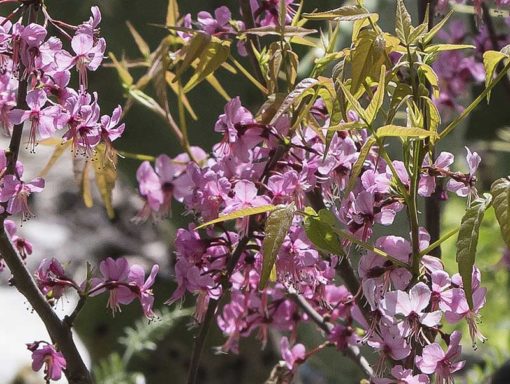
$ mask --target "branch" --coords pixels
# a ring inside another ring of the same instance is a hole
[[[12,245],[5,231],[4,222],[8,215],[5,211],[0,217],[0,254],[12,275],[12,283],[27,300],[44,324],[52,341],[63,354],[67,364],[65,374],[69,382],[75,384],[92,384],[93,380],[74,343],[71,329],[58,317],[37,286],[32,276],[27,269],[22,259]],[[7,166],[6,174],[16,175],[16,162],[17,162],[23,131],[23,124],[19,124],[14,127],[7,154]],[[23,76],[28,75],[24,73],[26,69],[20,61],[19,68],[19,85],[16,106],[21,109],[27,109],[26,98],[28,87],[27,80],[23,80]],[[36,21],[37,13],[35,7],[39,5],[37,1],[24,3],[23,25],[26,25]]]
[[[300,295],[296,293],[290,293],[289,295],[304,312],[309,316],[311,320],[315,322],[325,333],[329,335],[334,327],[333,325],[327,321],[309,304],[305,298]],[[361,353],[359,347],[350,345],[347,345],[345,351],[347,356],[351,358],[363,371],[368,377],[373,377],[373,371],[369,363]]]

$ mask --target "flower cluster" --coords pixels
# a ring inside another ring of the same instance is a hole
[[[89,279],[80,284],[74,281],[71,277],[67,276],[63,267],[57,259],[43,259],[34,275],[38,286],[48,299],[56,300],[60,299],[67,288],[75,289],[81,297],[93,297],[108,291],[109,295],[107,306],[114,313],[121,310],[120,305],[126,305],[137,299],[140,303],[146,318],[152,318],[154,314],[152,309],[154,300],[152,290],[151,290],[160,267],[157,264],[152,267],[149,277],[145,280],[144,267],[135,264],[130,266],[125,258],[114,259],[108,258],[100,263],[99,270],[102,276]]]
[[[120,106],[110,115],[101,115],[96,93],[88,93],[87,72],[96,70],[101,64],[106,47],[105,39],[97,37],[101,15],[97,7],[93,7],[90,19],[75,27],[69,27],[75,35],[71,36],[59,27],[64,38],[70,41],[71,52],[65,49],[63,41],[54,36],[47,36],[47,30],[43,25],[32,23],[24,25],[19,21],[15,22],[2,18],[0,36],[0,52],[2,67],[0,78],[0,121],[6,133],[10,133],[14,125],[24,124],[29,128],[28,147],[33,150],[37,142],[54,136],[57,131],[62,131],[63,142],[71,140],[75,150],[91,154],[93,149],[102,141],[108,146],[123,133],[124,125],[119,123],[121,112]],[[16,105],[16,94],[20,86],[20,82],[28,83],[28,90],[20,105]],[[78,72],[79,82],[77,89],[71,86],[71,72],[74,68]],[[50,16],[46,14],[46,22],[60,26]]]
[[[421,383],[427,383],[431,365],[436,364],[444,384],[461,365],[457,363],[458,337],[452,335],[451,342],[439,326],[443,318],[452,323],[466,318],[473,336],[483,340],[476,327],[479,310],[484,304],[485,290],[481,288],[478,269],[473,272],[474,309],[469,308],[459,275],[448,276],[439,259],[424,255],[421,262],[422,278],[416,284],[409,269],[412,251],[410,241],[399,236],[385,236],[375,240],[375,248],[384,253],[368,252],[361,257],[358,269],[363,295],[368,304],[360,304],[359,294],[336,282],[336,269],[342,268],[342,260],[336,255],[326,256],[308,239],[301,216],[295,216],[276,258],[276,284],[259,291],[263,258],[261,246],[264,235],[259,216],[238,219],[235,232],[220,226],[201,232],[193,225],[177,230],[175,275],[178,285],[169,302],[182,299],[187,291],[197,296],[196,319],[202,321],[210,300],[219,298],[228,286],[230,299],[217,317],[217,324],[227,337],[223,350],[238,351],[239,338],[256,333],[265,343],[269,327],[294,334],[299,322],[310,320],[291,297],[293,293],[302,296],[313,309],[333,325],[327,341],[341,350],[365,342],[380,354],[375,376],[385,377],[387,360],[396,363],[391,375],[400,380],[411,376]],[[264,123],[254,117],[237,97],[228,102],[213,129],[222,135],[209,157],[199,148],[192,149],[196,162],[184,153],[172,159],[164,155],[157,158],[154,169],[149,162],[142,163],[137,173],[140,193],[146,204],[139,217],[168,215],[171,197],[184,204],[190,213],[207,221],[241,210],[270,205],[292,204],[301,210],[317,190],[340,224],[361,242],[371,240],[375,224],[390,225],[405,205],[402,191],[410,187],[410,177],[405,164],[400,161],[385,162],[376,146],[372,148],[352,191],[344,195],[352,169],[368,136],[365,130],[335,132],[327,148],[321,138],[330,123],[326,112],[318,115],[323,125],[323,133],[307,127],[292,136],[286,147],[283,139],[291,129],[290,117],[284,114],[272,124]],[[441,198],[446,199],[448,190],[460,196],[476,197],[475,173],[480,161],[479,155],[468,150],[469,173],[453,171],[454,155],[443,151],[433,162],[427,155],[422,164],[418,191],[421,196],[429,196],[441,187]],[[304,361],[304,346],[290,348],[286,338],[281,350],[289,370]],[[426,346],[415,361],[424,374],[415,376],[405,367],[413,345]],[[420,229],[420,249],[425,251],[431,240],[424,229]],[[226,282],[225,273],[238,251],[239,260]],[[441,335],[450,347],[445,355],[436,340]],[[348,252],[355,252],[354,246],[348,241],[343,243]],[[353,122],[358,121],[358,115],[350,110],[348,118]],[[320,111],[321,99],[315,106]],[[381,383],[392,382],[377,378]],[[250,237],[247,247],[243,241]]]

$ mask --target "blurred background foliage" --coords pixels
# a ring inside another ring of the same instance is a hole
[[[502,260],[504,250],[492,209],[486,215],[480,236],[478,264],[482,270],[483,282],[489,292],[480,330],[489,340],[475,352],[466,344],[465,349],[475,367],[464,380],[471,383],[483,383],[492,370],[508,358],[510,342],[510,305],[509,284],[510,256]],[[510,173],[510,135],[498,135],[497,131],[510,124],[509,99],[508,90],[501,85],[494,91],[490,106],[484,104],[475,111],[467,123],[441,145],[462,159],[465,145],[469,145],[482,154],[483,166],[480,172],[479,190],[488,190],[491,181]],[[136,351],[128,360],[129,372],[144,372],[147,383],[184,383],[192,341],[193,332],[188,329],[188,321],[168,310],[164,310],[154,324],[139,323],[131,342],[137,344],[136,332],[147,332],[154,344],[133,346]],[[78,324],[80,334],[89,349],[100,382],[121,384],[138,383],[139,376],[124,373],[126,346],[119,341],[140,314],[139,307],[130,306],[113,319],[105,310],[106,297],[89,301]],[[129,20],[154,50],[167,32],[154,24],[164,24],[167,0],[104,0],[99,3],[103,15],[102,32],[108,43],[107,51],[112,52],[118,57],[136,58],[140,55],[125,23]],[[213,328],[203,359],[200,383],[261,383],[267,378],[271,368],[279,358],[278,350],[269,345],[262,352],[258,340],[246,340],[241,344],[239,356],[214,355],[209,347],[221,345],[224,341],[218,331]],[[174,156],[180,152],[179,145],[165,124],[154,114],[136,104],[125,118],[127,128],[122,140],[116,143],[117,149],[140,154],[157,155],[163,153]],[[219,137],[212,131],[217,117],[222,112],[225,100],[205,82],[190,92],[189,99],[198,116],[198,121],[189,121],[190,142],[209,150]],[[334,351],[322,351],[302,367],[300,380],[304,383],[357,383],[360,378],[357,367]],[[124,90],[113,68],[103,68],[89,77],[90,87],[101,95],[102,109],[107,111],[124,102]],[[262,101],[257,91],[240,77],[219,69],[217,77],[230,96],[240,96],[243,104],[255,110]],[[48,0],[47,4],[56,18],[64,18],[73,24],[88,18],[90,7],[97,4],[97,0]],[[182,15],[189,12],[194,15],[201,10],[213,11],[218,6],[227,5],[238,18],[236,0],[181,0],[179,4]],[[459,223],[464,209],[461,199],[453,197],[445,204],[442,230],[446,231]],[[381,14],[381,26],[391,32],[394,16],[394,0],[367,1],[367,7]],[[160,307],[172,292],[171,271],[163,269],[160,280],[155,288],[156,302]],[[125,159],[120,161],[121,176],[130,183],[134,192],[135,173],[140,161]],[[304,11],[339,7],[339,0],[304,0]],[[455,271],[455,239],[444,245],[443,256],[449,271]],[[168,224],[173,228],[186,224],[189,218],[183,218],[176,203],[175,211]],[[302,328],[302,339],[306,345],[313,346],[318,343],[310,329]],[[343,34],[341,44],[347,44],[350,37],[347,29]],[[407,1],[411,12],[416,16],[415,1]],[[171,258],[172,236],[165,240],[169,247],[168,254]],[[170,107],[176,112],[175,99],[170,95]],[[160,327],[154,334],[143,327]],[[182,306],[189,307],[194,303],[190,300]],[[473,94],[479,93],[481,89],[474,89]]]

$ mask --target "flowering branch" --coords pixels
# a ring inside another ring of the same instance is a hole
[[[67,367],[65,374],[70,383],[83,384],[92,384],[93,380],[74,342],[72,332],[70,328],[65,322],[61,321],[37,286],[33,278],[27,270],[21,258],[13,248],[10,241],[5,232],[2,219],[0,223],[0,253],[3,257],[13,277],[11,282],[26,299],[43,322],[54,344],[58,345],[67,362]]]

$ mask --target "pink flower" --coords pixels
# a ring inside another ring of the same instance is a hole
[[[104,142],[107,148],[107,153],[110,153],[112,150],[112,142],[117,139],[123,134],[125,127],[125,123],[119,124],[122,114],[122,108],[119,106],[113,110],[112,116],[106,115],[101,116],[100,121],[100,132],[102,141]]]
[[[48,258],[42,260],[35,273],[35,279],[41,292],[47,296],[57,300],[62,296],[66,287],[73,286],[72,282],[65,274],[64,268],[62,266],[59,261],[54,258],[48,259]]]
[[[32,369],[35,371],[39,371],[44,366],[45,380],[49,381],[52,380],[56,381],[61,379],[63,370],[65,370],[67,365],[64,357],[61,352],[57,351],[53,345],[48,344],[39,349],[39,343],[41,342],[26,346],[32,351]]]
[[[87,78],[87,70],[94,71],[99,67],[102,61],[106,46],[105,39],[101,38],[94,42],[94,38],[92,34],[88,33],[78,33],[73,38],[71,42],[72,48],[76,55],[74,56],[65,51],[61,51],[57,58],[61,70],[66,70],[76,66],[79,76],[80,85],[86,89],[88,85]]]
[[[417,338],[421,335],[421,330],[420,325],[431,327],[435,327],[439,325],[442,315],[441,311],[430,312],[430,313],[424,311],[429,306],[431,295],[431,291],[427,285],[421,282],[413,286],[408,293],[400,290],[386,293],[381,305],[386,315],[392,320],[396,314],[404,316],[402,331],[405,336],[413,336]]]
[[[233,28],[228,24],[231,19],[231,13],[229,9],[225,6],[221,6],[214,11],[214,18],[209,12],[203,11],[199,12],[197,16],[197,20],[200,25],[205,32],[210,35],[221,35],[230,32],[234,32]]]
[[[215,131],[225,134],[221,143],[215,146],[215,150],[221,157],[230,155],[231,154],[235,156],[243,162],[249,162],[251,150],[262,141],[262,129],[255,121],[252,114],[245,108],[241,104],[240,97],[235,97],[225,105],[224,112],[219,118],[215,126]]]
[[[270,204],[270,199],[266,196],[257,196],[258,191],[255,184],[250,181],[242,180],[235,185],[234,190],[234,198],[228,198],[226,202],[226,207],[223,212],[223,214],[227,214],[233,212],[243,209],[251,208]],[[241,227],[244,234],[248,230],[249,217],[241,219]]]
[[[401,365],[397,365],[392,368],[391,373],[394,379],[378,378],[373,379],[374,384],[429,384],[430,381],[427,375],[423,374],[413,375],[413,369],[404,369]]]
[[[152,267],[151,272],[146,281],[144,281],[145,273],[143,268],[138,265],[132,265],[129,271],[128,279],[131,290],[135,292],[136,296],[139,300],[146,318],[151,318],[155,315],[152,310],[154,299],[151,288],[155,281],[156,276],[159,270],[159,266],[155,265]]]
[[[28,255],[32,254],[33,247],[31,243],[25,239],[17,235],[16,236],[17,227],[14,221],[10,220],[4,220],[4,226],[6,231],[11,241],[11,242],[18,251],[22,258],[25,259]]]
[[[470,152],[469,148],[465,147],[467,151],[467,157],[466,157],[469,169],[469,173],[456,178],[452,178],[447,185],[447,189],[452,192],[455,192],[458,196],[462,197],[466,197],[472,192],[477,192],[474,186],[476,182],[475,174],[481,161],[481,159],[477,152]]]
[[[448,348],[446,354],[437,342],[424,347],[422,356],[416,356],[416,364],[421,371],[426,374],[435,374],[437,384],[446,384],[453,383],[452,374],[463,368],[465,361],[458,362],[461,352],[462,347],[459,344],[461,337],[460,332],[456,331],[451,334]]]
[[[111,258],[108,258],[100,263],[100,271],[103,276],[102,278],[96,278],[92,279],[92,284],[91,296],[94,296],[104,292],[105,290],[109,290],[109,299],[106,306],[111,309],[114,315],[116,311],[120,311],[120,304],[126,305],[132,302],[137,296],[128,286],[128,278],[130,270],[127,260],[124,258],[119,258],[115,260]]]
[[[289,342],[287,337],[282,337],[280,343],[280,348],[282,357],[286,364],[289,370],[294,370],[300,363],[304,362],[306,356],[306,352],[304,344],[297,344],[290,348]]]
[[[4,185],[0,192],[0,202],[7,202],[7,212],[11,214],[22,212],[23,221],[25,220],[33,216],[33,215],[28,206],[28,198],[32,192],[40,192],[43,190],[45,183],[43,179],[39,177],[34,179],[29,183],[25,183],[23,182],[13,175],[8,175],[4,177]]]
[[[60,108],[57,106],[51,106],[44,108],[48,100],[46,92],[40,89],[31,91],[27,94],[26,101],[30,110],[26,111],[19,109],[14,109],[9,113],[9,117],[12,124],[20,124],[28,120],[30,123],[29,146],[33,149],[36,143],[36,138],[38,135],[41,139],[45,139],[51,137],[59,126],[57,117],[60,115]]]

